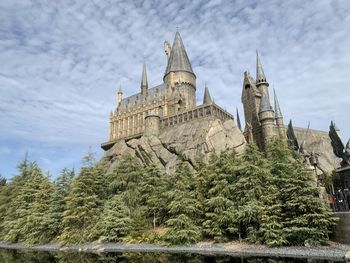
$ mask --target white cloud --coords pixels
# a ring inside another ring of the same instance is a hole
[[[33,0],[21,1],[5,0],[0,3],[0,118],[0,138],[24,141],[34,141],[64,146],[74,145],[87,148],[87,145],[97,145],[107,139],[109,111],[115,106],[115,95],[118,84],[122,84],[125,96],[138,92],[143,58],[147,60],[149,81],[152,86],[161,83],[165,67],[166,60],[162,47],[165,39],[171,42],[178,26],[197,77],[197,101],[201,101],[204,84],[206,81],[216,102],[233,113],[236,106],[241,107],[240,99],[243,73],[246,69],[255,75],[255,50],[259,49],[266,74],[270,84],[276,88],[285,120],[292,118],[297,126],[305,126],[310,119],[312,128],[327,130],[331,119],[335,120],[343,132],[345,140],[350,136],[349,116],[347,109],[350,97],[348,86],[350,82],[350,36],[347,31],[350,26],[350,2],[338,0],[328,1],[279,1],[275,0],[263,1],[145,1],[37,1]]]

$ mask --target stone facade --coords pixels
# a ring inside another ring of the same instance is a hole
[[[214,103],[211,99],[209,92],[206,86],[203,105],[196,106],[196,76],[193,71],[180,35],[177,31],[172,47],[166,41],[164,45],[167,56],[167,67],[163,79],[163,83],[152,88],[148,88],[148,83],[145,63],[143,66],[140,89],[140,93],[124,98],[121,88],[119,88],[118,95],[118,105],[115,110],[110,113],[110,124],[109,141],[102,144],[102,148],[106,150],[110,149],[114,144],[120,140],[126,140],[134,138],[138,138],[144,135],[153,135],[160,134],[162,130],[172,126],[173,127],[192,120],[210,117],[214,117],[224,121],[229,120],[233,120],[233,116]]]

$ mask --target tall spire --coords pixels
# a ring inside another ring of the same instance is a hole
[[[256,53],[256,82],[257,84],[262,83],[267,83],[266,77],[262,66],[258,52],[257,50]]]
[[[260,104],[259,112],[262,112],[272,110],[272,106],[271,108],[269,97],[263,92],[261,97]]]
[[[203,105],[212,103],[212,100],[210,95],[209,90],[206,84],[205,87],[205,88],[203,100]]]
[[[147,74],[146,69],[146,65],[144,62],[143,64],[142,76],[141,81],[141,93],[144,97],[145,96],[147,95],[148,85]]]
[[[278,99],[276,94],[275,89],[273,89],[274,93],[274,103],[275,115],[275,119],[279,118],[283,118],[283,117],[279,104]]]
[[[236,113],[237,125],[240,131],[242,131],[242,128],[240,119],[238,109],[236,106]]]
[[[118,94],[117,92],[118,96],[118,107],[121,103],[123,94],[121,85],[119,85]]]
[[[188,72],[194,74],[193,70],[188,57],[179,32],[176,32],[175,38],[171,50],[165,74],[166,75],[171,72],[183,71]]]

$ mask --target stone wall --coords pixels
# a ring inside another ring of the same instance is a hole
[[[333,234],[331,236],[331,240],[337,242],[345,244],[350,244],[350,212],[337,212],[339,213],[334,213],[334,216],[340,219],[337,225],[334,230]]]

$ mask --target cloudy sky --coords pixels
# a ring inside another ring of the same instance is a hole
[[[312,129],[328,130],[330,121],[334,120],[342,132],[344,141],[350,137],[349,106],[350,94],[350,0],[268,0],[204,1],[196,0],[160,1],[72,0],[53,1],[49,0],[1,0],[0,5],[0,173],[8,178],[16,173],[16,165],[28,152],[29,159],[38,161],[45,171],[50,170],[55,177],[63,167],[79,167],[83,156],[90,146],[99,157],[104,153],[98,146],[107,140],[109,111],[116,106],[116,89],[121,83],[125,96],[139,91],[143,59],[147,61],[149,85],[153,86],[161,83],[166,64],[166,58],[163,48],[164,39],[172,43],[177,27],[180,32],[197,78],[197,100],[201,101],[205,82],[217,103],[233,114],[236,106],[243,112],[240,98],[244,71],[248,70],[255,76],[255,50],[259,50],[266,75],[271,87],[275,87],[286,122],[292,118],[296,126],[305,127],[310,119]]]

